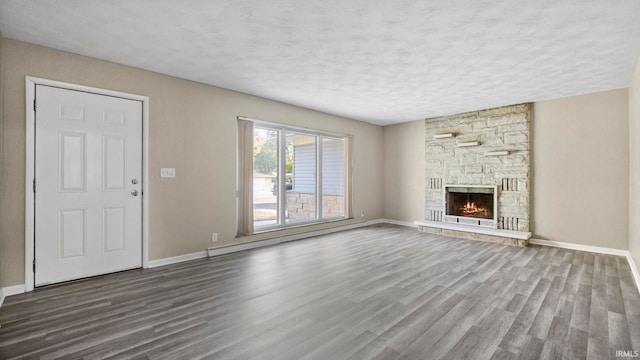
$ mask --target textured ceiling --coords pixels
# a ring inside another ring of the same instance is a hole
[[[215,1],[117,0],[0,0],[0,31],[6,37],[197,81],[351,118],[383,125],[503,105],[568,96],[628,86],[634,66],[640,54],[640,0],[433,0],[429,1],[407,0],[219,0]]]

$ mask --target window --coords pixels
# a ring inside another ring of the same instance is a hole
[[[239,220],[238,233],[244,235],[259,231],[309,223],[315,223],[349,217],[348,184],[348,137],[344,135],[332,134],[314,130],[302,129],[261,121],[239,118],[239,197]]]

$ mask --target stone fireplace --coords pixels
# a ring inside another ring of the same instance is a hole
[[[425,119],[425,178],[426,182],[425,197],[425,219],[416,222],[421,231],[517,245],[526,245],[530,236],[530,108],[529,104],[514,105],[435,118]]]

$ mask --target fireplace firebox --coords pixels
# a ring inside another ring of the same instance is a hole
[[[445,194],[445,214],[442,221],[470,225],[497,228],[497,186],[489,186],[475,185],[471,186],[463,185],[448,185],[444,187]]]

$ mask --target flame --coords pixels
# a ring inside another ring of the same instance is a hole
[[[493,215],[491,208],[491,203],[484,202],[482,197],[479,199],[473,196],[467,196],[466,199],[461,196],[456,197],[451,197],[452,204],[447,204],[447,214],[465,217],[476,218],[482,218],[491,219]]]
[[[472,202],[468,201],[467,203],[462,205],[462,213],[465,215],[469,215],[478,213],[482,213],[486,215],[488,209],[480,207],[477,206],[475,202]]]

